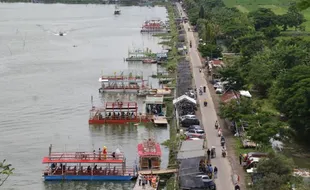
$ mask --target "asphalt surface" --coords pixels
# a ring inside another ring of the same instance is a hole
[[[218,177],[215,181],[217,186],[217,190],[233,190],[234,186],[232,181],[233,177],[232,169],[230,164],[227,158],[223,158],[222,156],[220,139],[217,135],[217,131],[214,126],[217,119],[217,115],[215,109],[210,92],[207,86],[207,82],[202,71],[200,74],[199,70],[202,66],[202,64],[197,50],[198,46],[194,37],[194,33],[187,29],[191,26],[187,23],[185,23],[184,26],[189,44],[190,40],[193,46],[190,48],[188,43],[189,50],[188,55],[193,68],[192,71],[194,82],[197,89],[201,86],[206,86],[206,92],[201,95],[202,96],[198,95],[198,101],[200,105],[200,109],[202,118],[201,122],[205,129],[208,147],[210,150],[213,145],[216,149],[216,158],[211,159],[211,163],[214,168],[215,165],[218,169]],[[182,16],[186,16],[186,14],[179,3],[176,4]],[[203,103],[207,99],[208,104],[206,108]]]

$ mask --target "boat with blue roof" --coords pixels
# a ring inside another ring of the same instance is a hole
[[[112,181],[129,181],[137,178],[137,171],[134,167],[130,168],[126,167],[126,159],[121,151],[117,148],[115,152],[108,152],[106,147],[97,151],[93,150],[93,152],[73,152],[69,153],[65,152],[52,152],[52,145],[50,145],[49,150],[49,155],[43,158],[42,163],[47,165],[46,169],[43,172],[43,177],[45,181]]]

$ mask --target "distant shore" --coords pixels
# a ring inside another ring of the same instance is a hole
[[[56,3],[69,4],[115,4],[117,3],[124,6],[147,6],[164,5],[164,1],[153,1],[149,3],[141,3],[140,1],[136,0],[130,0],[132,1],[126,0],[122,1],[108,0],[1,0],[0,2],[3,3],[33,3],[52,4]]]

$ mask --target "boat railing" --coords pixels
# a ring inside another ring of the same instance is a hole
[[[68,153],[56,153],[58,152],[51,153],[49,161],[50,160],[54,161],[59,160],[60,164],[62,160],[123,160],[124,158],[123,153],[118,154],[117,153],[115,157],[112,156],[112,152],[108,152],[105,156],[101,151],[100,153],[100,155],[98,151],[97,152],[91,153],[82,152]]]
[[[132,176],[135,174],[135,170],[132,168],[127,167],[125,168],[120,167],[116,166],[108,168],[109,167],[102,167],[102,166],[94,168],[95,167],[88,167],[80,166],[82,167],[72,166],[67,166],[59,167],[59,166],[54,169],[53,169],[49,167],[44,170],[43,169],[43,173],[46,173],[50,175],[121,175]]]

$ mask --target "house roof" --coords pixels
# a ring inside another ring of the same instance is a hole
[[[190,141],[190,140],[188,141],[183,141],[181,146],[180,151],[187,151],[198,150],[202,150],[203,148],[204,140],[196,140]]]
[[[226,103],[234,99],[240,98],[240,97],[239,93],[237,93],[233,91],[228,91],[224,93],[221,97],[221,102]]]
[[[180,102],[181,101],[186,100],[193,103],[194,104],[196,104],[196,100],[192,98],[190,98],[190,97],[186,95],[183,95],[173,100],[173,103],[174,105]]]

